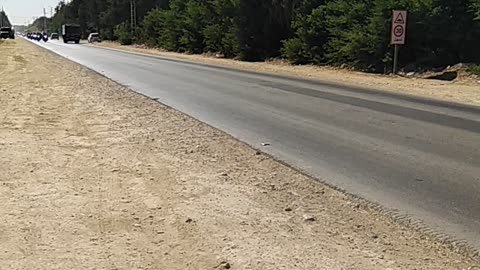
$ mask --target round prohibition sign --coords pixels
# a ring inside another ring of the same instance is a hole
[[[404,27],[401,25],[397,25],[394,29],[394,35],[398,38],[403,36],[404,32]]]

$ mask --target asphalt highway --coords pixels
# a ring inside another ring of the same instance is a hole
[[[40,46],[94,70],[138,92],[179,110],[224,131],[241,140],[329,184],[410,217],[425,224],[437,232],[444,233],[480,249],[480,108],[405,96],[380,93],[374,90],[343,86],[329,83],[255,73],[140,55],[81,45],[69,44],[53,41]]]

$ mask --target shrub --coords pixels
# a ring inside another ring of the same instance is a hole
[[[117,25],[114,29],[114,37],[119,41],[121,45],[130,45],[133,43],[133,39],[131,34],[126,24],[124,23]]]
[[[480,65],[474,65],[469,68],[469,72],[478,76],[480,76]]]
[[[311,62],[311,56],[308,52],[308,49],[306,45],[303,41],[298,38],[294,38],[283,41],[283,46],[281,50],[282,54],[282,56],[289,60],[292,64],[305,64]]]

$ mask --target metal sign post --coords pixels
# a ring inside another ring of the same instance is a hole
[[[394,60],[393,73],[397,75],[398,67],[398,63],[399,45],[405,45],[406,29],[407,15],[407,11],[403,10],[393,10],[392,24],[391,43],[394,47]]]
[[[394,53],[393,74],[397,74],[398,70],[397,71],[398,67],[398,57],[399,47],[398,45],[394,45]]]

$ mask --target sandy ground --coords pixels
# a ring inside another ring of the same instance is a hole
[[[277,162],[221,132],[127,89],[78,65],[54,55],[23,40],[1,42],[0,67],[0,172],[0,269],[46,269],[50,270],[97,269],[331,269],[475,269],[476,260],[446,247],[415,231],[397,224],[373,210]]]
[[[375,89],[389,92],[402,93],[410,95],[431,98],[448,101],[476,105],[480,105],[480,77],[476,78],[473,76],[467,78],[463,77],[453,82],[422,79],[416,78],[409,78],[398,76],[391,76],[374,74],[370,74],[328,67],[322,67],[310,65],[300,66],[289,65],[285,62],[278,61],[249,63],[228,59],[223,59],[205,55],[190,55],[163,51],[156,49],[150,49],[138,46],[122,46],[118,43],[112,42],[103,42],[88,45],[124,50],[139,53],[150,54],[189,61],[230,67],[267,73],[280,74],[288,76],[293,76],[324,81]]]

